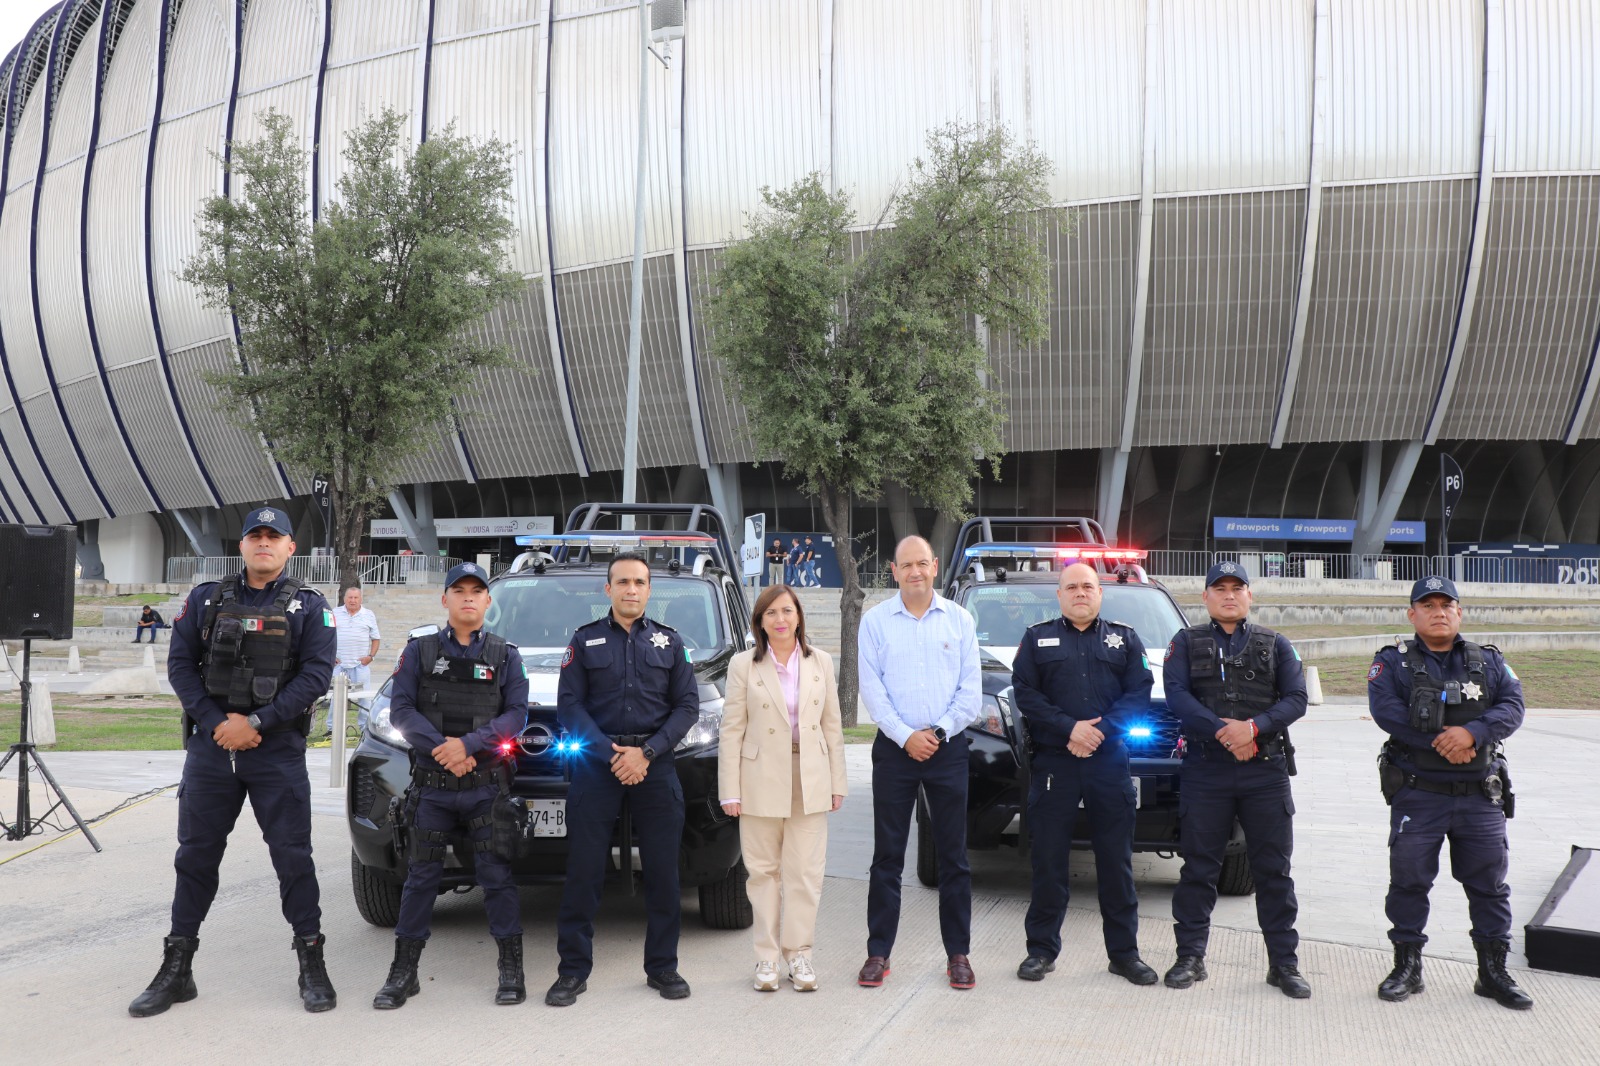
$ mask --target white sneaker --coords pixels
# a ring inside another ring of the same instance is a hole
[[[756,990],[766,992],[776,991],[779,986],[779,976],[773,963],[766,961],[762,961],[757,964],[753,981],[753,986]]]
[[[817,976],[813,968],[809,957],[804,955],[797,955],[789,961],[790,978],[795,991],[806,992],[815,991],[818,986]]]

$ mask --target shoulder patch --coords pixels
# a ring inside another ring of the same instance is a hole
[[[567,648],[560,667],[564,669],[571,664],[574,658],[574,651],[573,646],[569,644]]]
[[[1381,660],[1375,660],[1371,666],[1367,675],[1367,680],[1369,683],[1377,679],[1381,674],[1383,670],[1383,664]]]
[[[1175,637],[1169,641],[1163,660],[1164,661],[1169,660],[1173,655],[1175,647]]]
[[[335,628],[336,626],[332,611],[324,609],[322,613],[324,627],[329,628]]]
[[[1520,681],[1520,679],[1509,664],[1502,661],[1503,668],[1507,676],[1514,681]]]

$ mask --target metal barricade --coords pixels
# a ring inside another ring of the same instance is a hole
[[[1178,550],[1162,549],[1149,551],[1144,562],[1144,568],[1148,574],[1158,577],[1181,577],[1204,576],[1212,563],[1212,552],[1200,550]]]
[[[1288,577],[1321,579],[1348,579],[1353,576],[1352,556],[1346,553],[1292,553],[1287,556],[1286,565],[1286,573]]]

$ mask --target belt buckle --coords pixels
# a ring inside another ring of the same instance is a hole
[[[799,742],[792,742],[791,749],[793,754],[800,754],[800,746]]]

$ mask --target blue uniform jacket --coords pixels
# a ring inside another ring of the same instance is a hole
[[[1168,646],[1164,667],[1163,686],[1168,706],[1178,715],[1185,734],[1210,741],[1224,725],[1223,720],[1195,696],[1190,687],[1189,640],[1187,630],[1180,630]],[[1279,698],[1269,709],[1251,718],[1261,738],[1282,731],[1306,714],[1307,699],[1303,667],[1288,638],[1279,633],[1275,640],[1276,678]],[[1212,633],[1217,643],[1219,656],[1236,656],[1245,646],[1251,625],[1247,620],[1237,625],[1233,634],[1226,633],[1218,622],[1211,621]]]
[[[1421,732],[1410,727],[1410,701],[1412,689],[1411,655],[1421,654],[1426,671],[1436,680],[1469,680],[1459,635],[1450,651],[1441,653],[1429,650],[1417,639],[1409,640],[1404,654],[1395,646],[1384,647],[1376,655],[1368,676],[1369,709],[1374,721],[1401,744],[1423,748],[1430,747],[1437,734]],[[1484,648],[1484,670],[1492,702],[1482,717],[1463,726],[1472,734],[1478,747],[1506,739],[1522,724],[1525,712],[1521,683],[1495,648]],[[1483,778],[1483,771],[1420,771],[1417,776],[1437,780],[1473,780]],[[1402,751],[1394,762],[1407,772],[1417,772]]]
[[[439,767],[429,754],[447,739],[425,717],[417,708],[416,702],[421,672],[420,656],[416,649],[417,641],[414,637],[403,650],[392,681],[390,699],[391,724],[403,734],[414,750],[419,768],[432,769]],[[517,647],[508,643],[505,664],[498,677],[501,694],[501,714],[461,739],[468,754],[475,757],[496,747],[499,741],[516,737],[526,727],[529,689],[526,671]],[[469,645],[461,646],[451,628],[446,626],[440,634],[440,655],[447,658],[478,658],[484,643],[485,631],[481,628],[473,632]]]
[[[285,725],[306,712],[328,690],[335,656],[336,635],[329,605],[319,591],[306,586],[288,606],[287,614],[290,630],[290,654],[295,658],[296,672],[280,685],[273,701],[257,710],[264,732]],[[168,658],[168,677],[187,714],[195,720],[201,733],[208,736],[225,720],[228,712],[207,693],[201,671],[206,649],[200,638],[200,627],[220,583],[208,581],[192,590],[173,623]],[[259,590],[250,587],[241,573],[237,603],[244,607],[261,608],[270,606],[277,592],[278,580]]]
[[[1099,618],[1083,631],[1063,616],[1028,627],[1019,645],[1012,672],[1014,703],[1027,722],[1034,744],[1041,748],[1065,748],[1075,723],[1101,717],[1098,727],[1110,741],[1122,741],[1129,726],[1149,711],[1153,680],[1146,651],[1133,627]],[[1096,756],[1109,749],[1104,744]]]
[[[558,719],[565,730],[582,741],[584,754],[609,760],[613,754],[610,735],[648,735],[648,745],[659,755],[670,753],[699,719],[698,685],[681,638],[675,630],[643,616],[629,630],[625,629],[609,614],[576,630],[564,657],[557,692]]]

